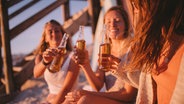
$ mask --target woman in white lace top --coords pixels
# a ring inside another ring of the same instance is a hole
[[[78,61],[82,60],[79,58],[86,58],[86,62],[85,63],[80,65],[89,83],[95,91],[87,91],[85,90],[75,91],[67,94],[66,98],[70,101],[79,104],[115,104],[130,103],[134,102],[136,95],[137,90],[136,89],[137,85],[133,86],[125,82],[124,83],[122,79],[118,79],[115,74],[114,76],[114,70],[112,69],[116,69],[118,68],[117,64],[119,63],[119,59],[121,59],[121,64],[126,63],[127,58],[129,51],[129,43],[132,38],[129,28],[129,22],[127,13],[123,10],[123,8],[119,6],[116,6],[111,8],[105,13],[104,24],[106,24],[108,28],[108,33],[110,38],[111,44],[111,53],[112,57],[111,58],[118,60],[116,61],[109,61],[113,63],[111,63],[111,67],[109,72],[106,72],[100,69],[99,69],[94,73],[91,68],[89,61],[88,55],[89,54],[85,53],[81,56],[78,56],[76,60]],[[107,90],[106,92],[95,92],[100,90],[103,86],[104,85],[105,85]]]

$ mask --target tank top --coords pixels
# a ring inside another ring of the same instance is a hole
[[[57,94],[62,87],[68,70],[69,63],[73,54],[72,52],[71,52],[63,64],[59,72],[54,73],[48,72],[50,71],[46,69],[44,73],[44,76],[45,80],[47,83],[49,91],[51,94]],[[76,86],[76,84],[73,85]]]

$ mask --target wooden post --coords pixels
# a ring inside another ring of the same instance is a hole
[[[9,29],[8,16],[8,8],[6,0],[0,0],[0,12],[1,16],[0,14],[1,18],[0,16],[1,22],[1,33],[2,39],[3,55],[4,53],[3,59],[4,65],[3,63],[4,68],[4,72],[6,85],[5,84],[6,88],[6,93],[8,94],[12,94],[14,91],[15,90],[13,78],[12,64],[12,60],[10,46],[10,33]]]
[[[95,32],[98,19],[101,7],[100,4],[100,0],[88,0],[89,4],[89,15],[91,19],[91,23],[93,36],[95,35]]]
[[[62,11],[62,13],[63,21],[67,21],[70,17],[70,11],[69,4],[69,0],[65,0],[67,1],[65,3],[61,5]]]
[[[122,0],[117,0],[117,5],[118,5],[122,6],[123,4]]]
[[[0,58],[0,80],[3,76],[3,60],[1,55]],[[0,47],[0,56],[2,53],[1,51],[2,51]],[[0,83],[1,83],[1,82],[0,81]]]
[[[3,72],[3,65],[2,56],[2,52],[1,48],[0,49],[0,80],[2,78]],[[0,47],[1,47],[2,47],[2,43],[1,38],[2,40],[1,35],[1,24],[0,27]],[[1,23],[1,16],[0,18],[0,25]],[[1,83],[1,82],[0,81],[0,83]]]

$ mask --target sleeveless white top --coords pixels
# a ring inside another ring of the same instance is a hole
[[[49,72],[49,71],[47,68],[44,73],[44,77],[47,83],[49,90],[50,93],[53,94],[58,94],[58,93],[62,87],[68,70],[69,63],[73,54],[72,52],[71,52],[63,64],[59,72],[53,73]],[[75,84],[74,85],[75,87]]]

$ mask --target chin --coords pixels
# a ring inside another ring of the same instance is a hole
[[[114,38],[118,37],[116,33],[111,34],[109,36],[110,38]]]

